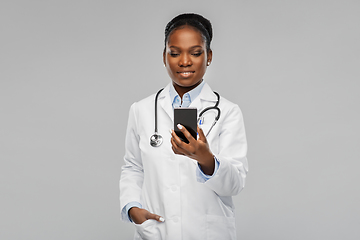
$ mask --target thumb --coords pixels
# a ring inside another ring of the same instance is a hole
[[[151,219],[155,220],[159,222],[163,222],[166,220],[164,218],[158,215],[151,213],[150,212],[147,219]]]
[[[207,142],[206,138],[202,129],[203,128],[198,127],[200,126],[198,124],[197,129],[199,135],[199,139],[197,140],[200,140],[204,142]]]

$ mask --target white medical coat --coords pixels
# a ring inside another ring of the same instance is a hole
[[[247,144],[242,114],[240,108],[221,96],[219,106],[221,113],[220,119],[207,137],[210,149],[220,163],[219,168],[215,175],[204,183],[197,180],[196,173],[198,166],[196,161],[184,156],[174,154],[171,148],[169,129],[173,129],[173,110],[169,92],[170,83],[163,89],[158,98],[158,133],[162,135],[164,141],[160,147],[150,147],[150,137],[154,132],[155,111],[154,113],[155,94],[133,104],[130,109],[125,145],[125,164],[122,168],[120,180],[120,209],[130,202],[135,201],[141,203],[144,208],[151,212],[164,217],[165,222],[161,223],[154,220],[148,220],[141,224],[135,224],[136,228],[134,239],[202,240],[219,239],[225,240],[236,239],[234,208],[232,197],[237,194],[243,189],[248,168],[246,155],[247,151]],[[196,107],[199,114],[204,108],[215,105],[217,98],[209,86],[205,84],[199,96],[191,103],[190,107]],[[211,110],[204,114],[204,123],[202,127],[205,135],[210,128],[216,115],[216,110]],[[122,214],[123,221],[129,221],[127,214]]]

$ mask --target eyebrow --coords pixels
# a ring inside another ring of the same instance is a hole
[[[200,45],[197,45],[190,47],[190,49],[199,48],[204,48]],[[169,46],[169,48],[173,48],[180,49],[179,47],[173,46]]]

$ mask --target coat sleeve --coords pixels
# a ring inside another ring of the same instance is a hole
[[[219,153],[216,157],[220,164],[218,170],[214,176],[203,184],[215,191],[220,196],[232,196],[236,195],[244,188],[246,175],[248,171],[248,164],[246,155],[247,153],[247,144],[245,131],[243,117],[240,109],[236,104],[223,118],[225,120],[222,122],[221,129],[219,136]]]
[[[141,203],[141,194],[144,176],[141,156],[139,146],[139,137],[137,129],[137,118],[136,103],[134,103],[130,109],[125,141],[125,153],[124,160],[125,164],[122,168],[120,180],[119,184],[120,190],[120,205],[121,219],[125,221],[130,221],[125,210],[124,212],[124,207],[131,202],[136,202]]]

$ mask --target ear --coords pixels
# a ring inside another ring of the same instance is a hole
[[[210,49],[207,54],[207,63],[211,63],[212,59],[212,54],[213,56],[212,51],[211,49]]]
[[[163,56],[163,61],[165,67],[166,65],[166,50],[164,47]]]

